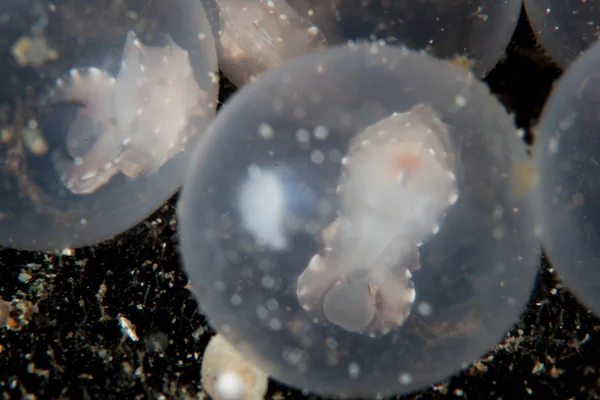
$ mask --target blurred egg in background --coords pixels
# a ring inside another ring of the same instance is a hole
[[[552,264],[569,289],[594,313],[600,313],[600,275],[598,269],[600,254],[598,249],[600,221],[595,207],[600,200],[600,189],[598,185],[598,167],[597,156],[600,144],[600,116],[598,112],[600,105],[600,72],[597,67],[600,60],[600,44],[595,44],[574,62],[557,84],[543,112],[536,130],[535,143],[533,150],[535,167],[538,172],[538,182],[534,204],[536,228],[542,239],[544,247]]]
[[[54,5],[37,2],[7,1],[1,6],[6,17],[0,25],[3,60],[0,67],[2,113],[0,121],[2,170],[0,244],[21,249],[52,251],[95,244],[113,237],[139,223],[163,204],[181,185],[188,152],[215,114],[217,90],[217,62],[214,41],[203,7],[196,0],[178,0],[174,2],[127,1],[107,7],[102,3],[67,1]]]

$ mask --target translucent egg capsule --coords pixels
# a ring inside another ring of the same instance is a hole
[[[457,58],[462,65],[472,68],[476,75],[482,76],[490,71],[503,55],[513,33],[521,11],[522,0],[499,1],[495,0],[426,0],[422,1],[404,0],[385,1],[287,0],[302,15],[312,15],[311,19],[322,31],[330,44],[344,43],[349,40],[382,40],[389,44],[404,45],[416,50],[425,50],[438,57],[450,59]]]
[[[598,67],[600,60],[600,44],[596,44],[574,62],[557,84],[543,111],[536,133],[534,151],[535,170],[539,171],[534,207],[537,227],[550,262],[571,291],[585,304],[600,316],[600,278],[598,261],[600,257],[600,211],[597,207],[600,203],[598,156],[600,149],[600,71]]]
[[[426,0],[417,2],[410,0],[378,1],[302,0],[203,0],[209,10],[213,10],[211,19],[217,37],[220,56],[220,66],[224,74],[238,86],[252,79],[265,70],[274,67],[283,60],[328,46],[345,44],[349,41],[375,40],[397,45],[404,45],[416,50],[425,50],[438,57],[454,59],[466,68],[472,68],[477,75],[485,75],[501,58],[515,28],[522,6],[522,0],[499,1],[495,0],[456,0],[452,1]]]
[[[214,116],[217,90],[215,45],[203,7],[194,0],[155,1],[150,8],[145,2],[125,1],[115,10],[93,2],[64,2],[44,8],[13,2],[0,29],[3,39],[3,53],[8,56],[0,66],[2,112],[0,118],[0,152],[2,188],[0,192],[0,245],[37,250],[50,250],[94,244],[126,230],[142,220],[167,200],[180,186],[188,155],[187,149]]]
[[[401,48],[367,44],[336,48],[303,56],[266,72],[235,95],[208,130],[193,158],[178,208],[183,262],[198,301],[210,322],[247,359],[274,378],[293,386],[321,394],[358,397],[407,393],[446,378],[490,349],[515,322],[531,291],[539,259],[539,245],[534,237],[528,201],[516,187],[518,166],[527,160],[523,144],[509,116],[481,82],[453,64]]]
[[[549,53],[558,65],[564,68],[568,67],[577,57],[591,45],[597,41],[600,36],[600,4],[596,1],[574,0],[525,0],[525,6],[528,17],[539,42]]]

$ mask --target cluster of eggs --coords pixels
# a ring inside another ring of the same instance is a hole
[[[561,275],[586,304],[600,308],[594,264],[597,239],[593,195],[600,192],[593,173],[599,115],[592,106],[600,99],[599,45],[593,45],[569,68],[549,100],[537,129],[532,160],[511,117],[480,79],[499,61],[512,35],[523,5],[521,0],[493,1],[208,0],[122,1],[112,6],[72,1],[34,6],[15,0],[0,6],[2,48],[9,58],[0,64],[0,173],[0,246],[46,251],[90,245],[106,240],[142,221],[184,185],[178,208],[182,260],[199,304],[210,323],[252,366],[287,384],[324,395],[359,397],[408,393],[448,377],[489,350],[517,320],[531,292],[539,264],[541,241]],[[544,26],[562,23],[574,31],[560,40],[599,33],[598,23],[591,22],[594,4],[539,8],[542,1],[530,0],[525,5],[542,43],[565,67],[594,40],[559,42]],[[218,69],[240,89],[217,113]]]

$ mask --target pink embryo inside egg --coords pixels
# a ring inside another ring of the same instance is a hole
[[[512,120],[486,86],[450,62],[394,46],[373,43],[343,46],[295,58],[261,74],[252,84],[243,86],[218,115],[195,153],[179,204],[180,240],[184,266],[203,311],[212,327],[229,339],[244,356],[279,382],[327,396],[350,398],[371,398],[405,394],[444,380],[491,349],[514,324],[530,294],[539,263],[539,251],[530,220],[529,200],[516,197],[512,188],[514,162],[528,157]]]
[[[338,217],[322,234],[324,250],[312,258],[308,266],[298,279],[297,294],[302,307],[316,317],[336,324],[347,330],[367,333],[372,336],[388,333],[392,328],[402,325],[410,313],[416,294],[410,270],[420,268],[418,246],[440,229],[439,225],[448,207],[458,200],[458,189],[453,169],[454,159],[450,152],[447,128],[428,105],[418,104],[407,112],[394,114],[368,127],[351,141],[349,154],[342,159],[343,173],[336,191],[340,197],[341,209]]]

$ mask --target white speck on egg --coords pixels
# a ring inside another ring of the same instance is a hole
[[[305,129],[298,129],[296,133],[296,141],[297,139],[298,143],[303,144],[308,143],[310,140],[310,133]]]
[[[277,331],[281,329],[282,325],[281,321],[277,319],[273,318],[269,321],[269,328],[272,330]]]
[[[399,383],[403,385],[408,385],[412,383],[413,379],[412,375],[408,373],[401,373],[399,376]]]
[[[310,159],[311,157],[311,162],[315,164],[322,164],[325,160],[325,156],[322,151],[318,150],[314,150],[311,154]]]
[[[271,139],[273,138],[275,133],[273,129],[269,124],[265,123],[261,123],[258,128],[259,135],[265,139]]]
[[[329,133],[328,129],[324,126],[323,125],[319,125],[317,126],[316,126],[313,133],[314,133],[314,137],[318,140],[323,140],[327,138],[329,134]]]
[[[460,108],[464,107],[466,104],[466,98],[462,95],[457,95],[455,98],[455,105]]]
[[[348,372],[349,376],[351,379],[355,379],[359,377],[360,375],[360,365],[356,363],[353,362],[349,364],[348,368]]]
[[[432,311],[432,307],[429,303],[425,302],[420,302],[417,306],[416,308],[418,313],[422,316],[426,317],[431,315]]]

